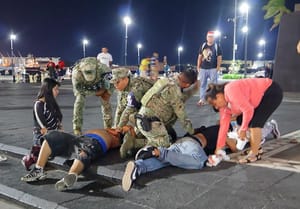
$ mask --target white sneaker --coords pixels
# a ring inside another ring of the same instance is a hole
[[[0,155],[0,162],[6,161],[7,159],[7,157],[2,155]]]
[[[57,182],[56,181],[55,188],[56,190],[60,191],[64,191],[68,189],[70,187],[74,185],[77,181],[77,175],[73,173],[69,174],[68,174],[63,178]]]
[[[276,138],[280,138],[280,132],[278,126],[278,122],[277,124],[276,120],[272,119],[270,122],[270,123],[272,127],[272,133],[275,139]]]
[[[137,168],[134,162],[135,161],[129,161],[126,167],[124,174],[122,178],[122,187],[123,191],[127,191],[126,192],[130,190],[132,185],[133,181],[136,180],[137,170]]]

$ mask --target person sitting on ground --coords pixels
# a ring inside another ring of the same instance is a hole
[[[129,191],[132,185],[133,181],[135,181],[137,177],[144,173],[151,172],[170,165],[186,169],[201,169],[207,164],[215,165],[208,156],[214,154],[217,146],[218,134],[220,128],[219,124],[207,127],[203,126],[199,128],[195,129],[194,135],[187,134],[183,137],[176,140],[169,148],[148,146],[142,149],[136,154],[135,161],[129,161],[126,167],[122,180],[122,189],[125,191]],[[278,129],[278,126],[275,120],[271,120],[271,122],[268,122],[263,129],[263,132],[265,136],[272,133],[274,137],[279,137],[280,133]],[[238,151],[236,148],[236,139],[227,138],[226,143],[231,151],[234,152]],[[174,139],[178,138],[174,130],[173,132],[169,132],[169,135]],[[219,152],[218,155],[222,158],[226,158],[226,152]]]
[[[63,130],[62,124],[62,120],[63,116],[59,107],[57,103],[56,98],[58,96],[60,83],[54,79],[50,78],[45,78],[42,84],[37,96],[37,100],[34,102],[33,113],[34,126],[33,129],[33,145],[29,154],[23,157],[22,162],[23,166],[28,170],[30,170],[31,165],[35,163],[37,159],[42,142],[41,143],[41,138],[50,130]]]
[[[106,128],[108,129],[96,129],[88,130],[84,135],[80,136],[73,135],[68,133],[56,131],[52,131],[42,137],[43,141],[39,156],[36,164],[32,170],[27,174],[21,178],[22,181],[29,182],[35,181],[42,180],[46,179],[47,173],[43,170],[46,164],[49,157],[53,158],[57,156],[61,156],[69,158],[76,157],[67,175],[56,183],[55,186],[56,190],[61,191],[65,190],[73,185],[77,180],[77,176],[90,166],[91,163],[96,160],[103,156],[109,149],[115,148],[120,146],[122,138],[122,136],[119,131],[112,129]],[[124,128],[124,133],[133,130],[133,128],[128,126]]]
[[[250,134],[250,143],[251,145],[249,154],[244,158],[239,160],[240,163],[250,163],[261,159],[261,154],[259,154],[259,149],[262,136],[261,130],[267,120],[280,104],[283,97],[283,92],[279,85],[275,82],[268,78],[251,78],[249,79],[243,79],[222,84],[210,84],[206,92],[205,98],[207,102],[220,112],[220,128],[218,136],[218,141],[216,151],[224,148],[226,140],[228,128],[229,127],[232,116],[237,116],[237,120],[241,125],[238,131],[239,138],[243,140],[246,138],[246,132],[249,128]]]

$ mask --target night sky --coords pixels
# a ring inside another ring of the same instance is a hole
[[[53,0],[49,1],[35,0],[2,0],[0,7],[0,52],[6,56],[10,51],[9,33],[13,32],[17,35],[17,39],[14,43],[15,54],[25,56],[30,53],[38,57],[52,56],[61,58],[71,64],[83,56],[82,39],[87,38],[90,42],[86,49],[86,56],[96,56],[104,46],[108,48],[113,57],[115,64],[124,64],[124,46],[125,26],[123,22],[123,17],[128,14],[134,20],[128,29],[128,64],[137,64],[137,50],[136,46],[138,42],[142,42],[141,57],[151,55],[153,51],[159,52],[161,60],[166,55],[170,64],[177,64],[177,46],[182,45],[184,49],[181,56],[181,62],[195,64],[199,47],[204,40],[208,30],[219,29],[225,37],[221,40],[224,59],[232,59],[233,23],[226,20],[234,16],[234,0],[130,0]],[[268,0],[248,0],[251,5],[249,16],[248,59],[256,59],[259,48],[257,41],[263,36],[266,40],[266,59],[274,59],[278,28],[269,32],[273,20],[264,20],[262,7]],[[237,59],[243,59],[243,35],[240,31],[242,19],[239,19],[237,36],[238,44]],[[300,4],[300,0],[287,0],[288,7],[293,11],[295,1]]]

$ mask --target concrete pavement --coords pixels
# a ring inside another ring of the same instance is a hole
[[[290,93],[285,93],[284,102],[271,117],[278,121],[283,137],[279,140],[270,140],[264,147],[268,148],[263,160],[251,165],[240,165],[233,162],[223,162],[216,168],[206,168],[202,170],[185,170],[171,167],[147,174],[139,178],[131,191],[127,194],[121,190],[120,181],[127,161],[119,158],[117,150],[112,150],[105,158],[101,159],[88,171],[87,175],[81,176],[78,183],[72,190],[65,192],[57,192],[54,188],[54,183],[64,175],[67,167],[63,166],[63,159],[59,158],[48,165],[48,180],[29,184],[20,181],[20,177],[26,173],[20,162],[21,155],[27,152],[32,142],[32,105],[40,85],[23,83],[15,84],[3,80],[0,84],[0,151],[8,157],[8,161],[0,163],[1,171],[0,194],[9,197],[33,207],[48,208],[179,208],[273,208],[300,208],[300,197],[299,193],[300,185],[299,151],[298,140],[300,140],[299,127],[300,94]],[[195,96],[187,104],[187,111],[195,127],[202,125],[210,125],[215,123],[218,117],[209,106],[199,107],[195,105],[199,97]],[[72,112],[74,99],[70,81],[66,81],[62,84],[58,101],[62,109],[64,116],[63,122],[65,131],[72,132]],[[99,102],[96,97],[88,97],[84,114],[84,129],[102,127],[102,121],[99,106]],[[180,136],[184,133],[179,124],[175,124]],[[112,103],[115,109],[116,101],[114,96]]]

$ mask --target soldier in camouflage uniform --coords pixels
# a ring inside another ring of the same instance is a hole
[[[121,131],[123,127],[129,124],[135,126],[135,115],[141,107],[141,100],[143,96],[153,85],[155,81],[145,78],[141,77],[133,78],[130,74],[129,70],[125,68],[117,68],[112,70],[112,77],[111,82],[119,92],[118,97],[118,102],[115,117],[115,127]],[[128,151],[131,151],[132,148],[139,147],[139,148],[144,146],[146,141],[144,136],[141,136],[138,132],[137,135],[138,139],[129,132],[123,137],[123,143],[120,149],[120,154],[122,158],[126,157]]]
[[[138,114],[136,115],[137,121],[136,120],[137,127],[148,140],[147,145],[168,147],[170,145],[170,141],[167,129],[173,126],[177,119],[178,118],[182,125],[185,131],[191,134],[194,132],[191,121],[189,120],[185,111],[185,106],[184,102],[196,92],[198,88],[197,75],[197,70],[189,68],[191,69],[186,69],[177,76],[173,78],[162,78],[158,80],[150,90],[148,90],[141,100],[142,106]],[[196,82],[193,88],[186,91],[182,91],[189,87]]]
[[[102,104],[101,108],[103,117],[104,124],[104,128],[110,128],[112,125],[112,110],[110,102],[110,97],[113,91],[113,86],[109,82],[109,78],[111,75],[111,70],[106,65],[99,63],[95,57],[89,57],[81,59],[74,67],[72,74],[72,81],[74,94],[76,98],[75,100],[73,114],[73,129],[75,135],[80,135],[82,130],[83,118],[83,111],[85,103],[85,97],[90,95],[94,95],[99,97]]]

